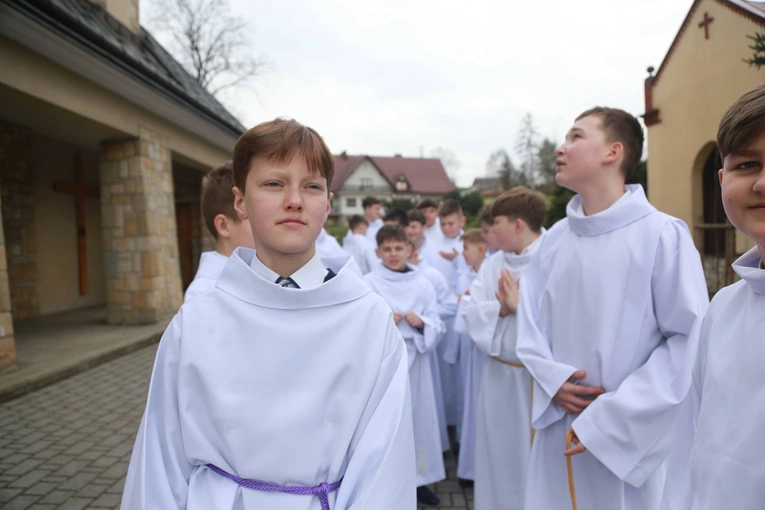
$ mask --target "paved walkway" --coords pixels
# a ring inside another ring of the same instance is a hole
[[[0,404],[0,507],[4,510],[39,509],[88,509],[118,508],[131,451],[144,406],[156,347],[147,347],[16,399]],[[442,498],[442,509],[465,510],[472,507],[472,491],[464,491],[456,481],[456,466],[453,458],[449,457],[446,464],[450,479],[435,485],[434,490]]]

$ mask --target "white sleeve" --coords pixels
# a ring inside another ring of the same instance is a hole
[[[503,337],[510,328],[515,328],[516,318],[514,313],[504,317],[499,317],[500,304],[494,293],[494,282],[487,281],[492,271],[488,271],[488,262],[481,267],[476,278],[470,288],[470,300],[466,302],[461,314],[466,324],[467,332],[470,337],[482,351],[491,356],[499,356]]]
[[[182,437],[178,399],[178,377],[179,349],[182,333],[180,311],[167,328],[160,342],[151,379],[146,407],[132,453],[122,499],[121,510],[180,509],[186,508],[189,479],[194,467],[186,457]]]
[[[392,320],[386,333],[395,343],[395,350],[381,363],[380,372],[369,400],[369,416],[365,411],[349,449],[349,462],[333,508],[340,510],[380,510],[416,508],[416,492],[415,453],[412,418],[412,408],[409,384],[407,353],[399,333]]]
[[[537,429],[543,429],[565,417],[565,411],[552,400],[560,388],[577,369],[573,366],[555,361],[549,341],[541,331],[539,312],[540,295],[545,281],[541,268],[541,259],[544,247],[544,243],[534,256],[524,272],[520,290],[520,302],[517,314],[518,333],[516,352],[518,357],[534,378],[532,414],[532,426]],[[549,233],[545,241],[550,239]]]
[[[416,335],[415,342],[418,352],[425,353],[434,349],[446,331],[446,326],[440,317],[436,301],[435,291],[430,283],[426,281],[427,285],[423,293],[425,301],[423,312],[420,317],[424,324],[423,335]]]
[[[654,350],[646,362],[624,380],[616,390],[600,395],[571,425],[584,446],[619,478],[633,486],[640,487],[646,480],[665,460],[671,448],[672,434],[677,424],[683,403],[689,391],[702,321],[708,305],[708,297],[704,275],[699,255],[688,232],[675,222],[670,222],[662,234],[652,279],[653,310],[660,330],[665,339]]]

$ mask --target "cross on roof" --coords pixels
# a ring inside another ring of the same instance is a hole
[[[705,39],[709,40],[709,26],[714,20],[714,18],[709,16],[708,12],[705,12],[703,21],[701,21],[698,25],[699,28],[703,27],[705,32]]]

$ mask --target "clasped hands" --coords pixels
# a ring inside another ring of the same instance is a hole
[[[403,314],[399,312],[394,312],[394,321],[397,326],[403,318],[409,325],[415,328],[424,328],[424,323],[420,317],[414,312],[410,312]]]
[[[519,300],[519,287],[520,279],[516,280],[508,269],[504,269],[501,274],[498,284],[498,290],[494,293],[501,306],[499,316],[504,317],[512,313],[516,313],[518,308]]]
[[[557,404],[567,413],[572,414],[576,414],[580,413],[590,405],[594,399],[606,391],[601,387],[587,386],[566,381],[552,399]],[[572,447],[565,451],[563,455],[572,456],[586,451],[586,447],[581,442],[571,428],[570,431],[573,435]],[[572,374],[572,379],[580,380],[587,376],[585,370],[578,370]]]

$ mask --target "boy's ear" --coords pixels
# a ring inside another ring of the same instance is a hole
[[[215,227],[219,237],[228,238],[232,236],[229,230],[229,223],[231,220],[222,213],[215,216],[213,220]]]
[[[406,258],[408,259],[412,254],[413,248],[411,244],[407,244],[407,253]]]
[[[720,168],[718,172],[718,177],[720,185],[722,186],[723,180],[724,169]]]
[[[624,153],[624,147],[622,143],[617,141],[611,144],[607,153],[603,161],[606,164],[612,164],[621,160]]]
[[[381,251],[379,247],[375,248],[375,253],[378,258],[382,259],[382,255]]]
[[[461,217],[460,224],[460,228],[464,227],[465,223],[466,223],[466,219],[464,215]]]
[[[328,216],[331,211],[331,202],[335,195],[331,192],[329,192],[328,197],[326,215],[325,213],[324,222],[326,223]]]
[[[234,196],[234,208],[240,220],[244,221],[248,219],[247,213],[244,204],[244,198],[243,193],[236,185],[232,189]]]

